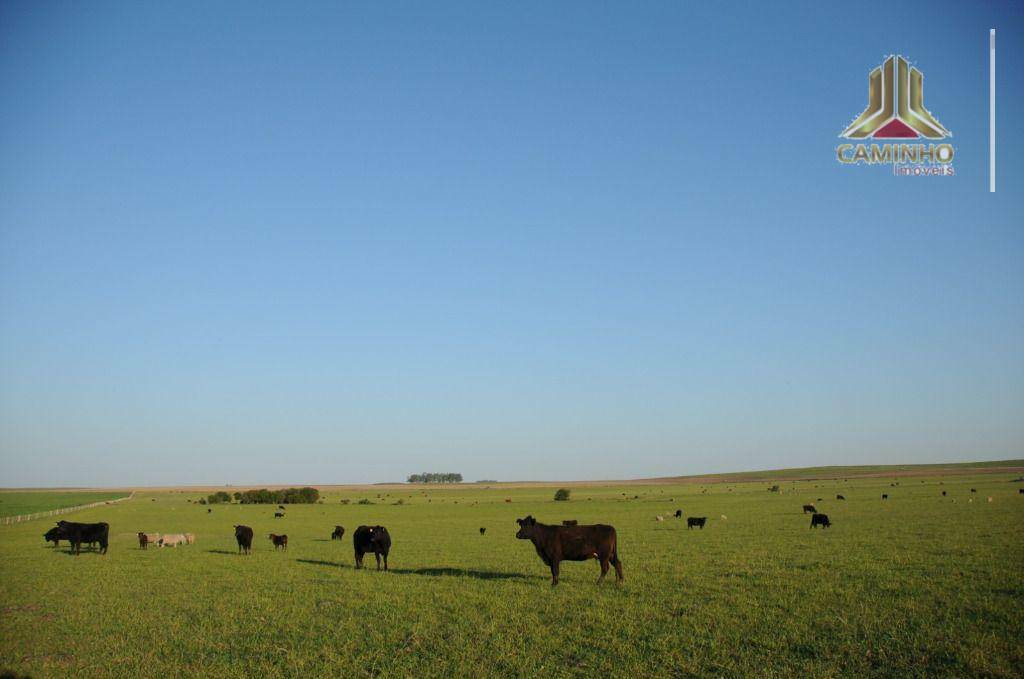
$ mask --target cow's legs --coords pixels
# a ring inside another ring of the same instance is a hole
[[[607,556],[603,556],[599,558],[601,573],[597,581],[598,585],[603,581],[609,570],[609,560]]]
[[[617,582],[622,582],[624,579],[623,571],[621,562],[617,555],[617,550],[612,552],[610,558],[610,562],[614,567],[616,571],[616,576]]]
[[[384,571],[388,571],[388,555],[386,551],[383,555],[384,567]]]
[[[552,575],[552,586],[556,586],[558,584],[559,568],[559,561],[552,559],[550,564],[550,568]]]
[[[378,571],[381,570],[381,555],[379,552],[375,552],[375,556],[377,568]]]
[[[356,550],[355,555],[356,569],[361,569],[363,566],[363,554]]]

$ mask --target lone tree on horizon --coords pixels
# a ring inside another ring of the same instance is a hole
[[[556,492],[554,496],[554,501],[568,501],[570,498],[570,490],[566,488],[559,488]]]

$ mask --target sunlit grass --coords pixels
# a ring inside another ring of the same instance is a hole
[[[74,515],[111,523],[110,554],[72,556],[43,544],[44,521],[0,529],[0,668],[34,676],[104,675],[303,676],[751,675],[810,676],[1018,674],[1024,663],[1024,498],[1009,474],[962,477],[780,482],[782,493],[768,493],[766,483],[573,488],[570,502],[553,502],[554,487],[372,490],[327,493],[324,504],[288,507],[285,519],[274,519],[272,506],[197,506],[200,493],[139,493],[134,500]],[[568,518],[616,525],[627,582],[596,586],[597,562],[563,564],[560,586],[551,589],[548,572],[528,542],[514,540],[515,518],[530,514],[549,523]],[[353,570],[352,532],[361,522],[387,525],[394,542],[388,574]],[[196,545],[139,551],[135,532],[195,532]],[[237,556],[232,525],[250,524],[257,533],[254,555]],[[800,506],[809,500],[831,516],[833,528],[812,530]],[[676,508],[710,519],[703,532],[669,516]],[[289,551],[274,553],[268,532],[289,534]],[[329,540],[334,524],[347,527],[344,541]]]

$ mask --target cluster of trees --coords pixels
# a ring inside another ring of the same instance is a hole
[[[556,491],[554,498],[555,501],[569,501],[571,492],[568,488],[561,488]]]
[[[232,499],[231,495],[224,491],[219,491],[210,495],[206,499],[207,504],[213,504],[230,503]]]
[[[302,488],[291,488],[280,490],[270,490],[266,489],[250,490],[235,493],[234,498],[241,504],[310,504],[317,503],[321,497],[317,488],[309,487]]]
[[[408,477],[407,482],[410,483],[461,483],[463,479],[462,475],[458,473],[422,473],[420,474],[413,474]]]

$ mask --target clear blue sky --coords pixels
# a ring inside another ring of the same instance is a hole
[[[1024,451],[1023,9],[1010,2],[888,3],[881,19],[832,3],[330,3],[301,9],[283,3],[7,3],[0,4],[0,486],[394,481],[418,471],[460,471],[468,479],[599,479],[827,464],[925,462],[1020,457]],[[840,131],[866,104],[868,71],[893,51],[905,55],[925,73],[925,105],[956,136],[955,178],[895,178],[886,168],[840,167],[833,155]],[[999,192],[988,195],[988,28],[999,29]]]

